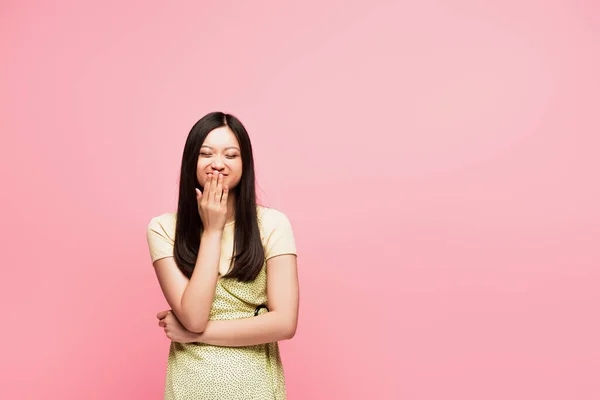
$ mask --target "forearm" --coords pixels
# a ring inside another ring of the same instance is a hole
[[[209,320],[203,333],[198,334],[198,342],[219,346],[236,347],[254,345],[279,341],[282,340],[291,339],[295,333],[295,326],[288,322],[280,313],[274,311],[247,318],[228,320]]]
[[[197,258],[193,273],[185,290],[182,296],[181,305],[182,315],[180,319],[185,327],[189,330],[195,332],[202,332],[206,325],[212,305],[216,289],[221,248],[222,232],[218,231],[216,232],[204,232],[202,236]]]

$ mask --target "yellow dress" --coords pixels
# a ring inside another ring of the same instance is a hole
[[[185,343],[171,342],[167,365],[164,396],[165,400],[201,399],[228,400],[286,400],[286,389],[283,367],[277,342],[241,347],[231,347],[215,346],[202,343]],[[289,219],[280,211],[259,205],[257,209],[261,238],[265,252],[265,263],[255,282],[241,283],[234,279],[218,279],[214,300],[209,317],[210,321],[254,317],[255,313],[260,314],[267,312],[267,309],[257,307],[267,303],[266,282],[266,260],[279,254],[296,254],[295,240]],[[147,229],[147,238],[152,262],[161,258],[173,256],[173,251],[176,213],[167,213],[152,218]],[[225,226],[221,247],[221,256],[219,269],[222,275],[227,271],[233,247],[234,221]]]

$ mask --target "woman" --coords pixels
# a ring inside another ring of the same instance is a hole
[[[228,113],[212,112],[200,119],[192,128],[186,141],[182,160],[177,213],[162,214],[151,219],[147,229],[147,239],[153,265],[163,293],[172,310],[158,312],[159,324],[171,340],[166,374],[165,399],[286,399],[284,374],[277,341],[293,338],[297,325],[299,296],[295,240],[290,222],[283,212],[256,204],[254,163],[250,140],[244,127],[238,119]]]

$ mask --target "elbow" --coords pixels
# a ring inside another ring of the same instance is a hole
[[[295,336],[296,332],[296,328],[297,328],[296,324],[292,324],[294,325],[288,325],[284,330],[284,338],[282,339],[287,340],[291,339]]]
[[[293,338],[295,335],[295,331],[293,331],[288,333],[284,336],[283,340],[284,339],[285,340],[289,340]]]
[[[190,325],[188,328],[186,325],[186,329],[191,332],[194,333],[199,333],[197,334],[203,333],[206,328],[206,324],[202,325]]]
[[[207,320],[191,320],[188,318],[184,320],[183,319],[181,320],[180,321],[184,328],[191,332],[196,333],[203,333],[206,328],[207,324]]]
[[[281,332],[283,337],[282,340],[287,340],[291,339],[295,336],[297,328],[298,323],[298,319],[297,314],[282,314],[280,318],[281,318]]]
[[[193,333],[203,333],[207,326],[209,317],[207,312],[202,312],[195,309],[191,309],[185,306],[182,300],[179,311],[181,317],[177,316],[182,326],[187,330]]]

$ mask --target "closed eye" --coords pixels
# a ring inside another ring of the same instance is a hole
[[[228,155],[225,157],[232,159],[238,157],[238,155]],[[200,153],[201,156],[211,156],[211,154],[207,153]]]

